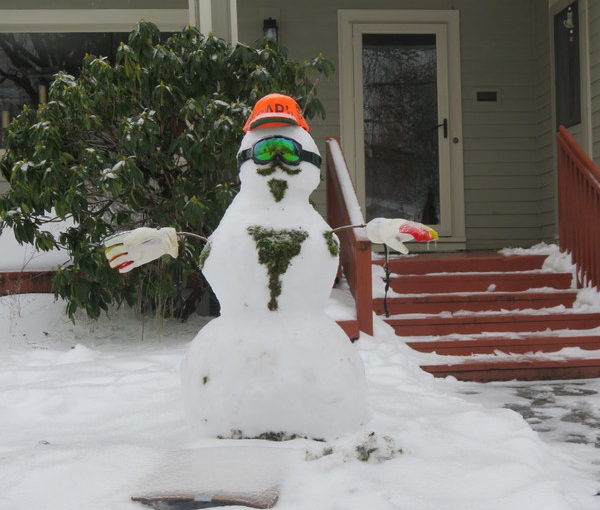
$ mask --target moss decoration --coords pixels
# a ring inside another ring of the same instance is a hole
[[[288,185],[287,181],[273,178],[274,179],[269,180],[268,184],[270,191],[274,198],[276,202],[280,202],[284,198]]]
[[[198,261],[199,269],[202,270],[206,261],[210,254],[211,248],[211,243],[209,242],[208,241],[200,254]]]
[[[247,230],[256,243],[260,263],[267,266],[269,280],[270,300],[268,304],[268,309],[275,312],[278,308],[277,298],[281,293],[281,276],[286,272],[289,267],[291,260],[300,253],[302,243],[308,238],[308,233],[303,230],[278,230],[267,228],[260,226],[250,226]]]
[[[310,438],[303,434],[290,433],[282,431],[278,432],[271,431],[265,432],[255,436],[246,436],[241,429],[231,429],[230,434],[226,436],[220,435],[217,436],[218,439],[255,439],[279,442],[287,441],[297,439],[310,439],[319,442],[325,442],[325,439],[321,438]],[[322,454],[327,455],[333,453],[333,449],[331,452]],[[328,449],[327,447],[324,451]]]
[[[330,252],[331,256],[336,257],[339,255],[339,244],[337,240],[334,236],[332,231],[325,231],[322,236],[325,238],[329,252]]]
[[[274,173],[279,169],[291,176],[299,174],[302,170],[299,168],[292,168],[282,165],[277,162],[272,162],[269,166],[256,169],[257,173],[262,176],[268,176]]]

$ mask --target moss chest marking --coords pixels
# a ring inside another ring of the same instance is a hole
[[[334,236],[333,231],[324,231],[323,235],[326,241],[329,253],[334,257],[337,257],[339,254],[339,245],[337,240]]]
[[[277,299],[281,293],[281,277],[288,269],[292,259],[300,253],[302,244],[308,237],[308,233],[303,230],[285,229],[279,230],[267,228],[260,226],[250,226],[247,230],[249,234],[255,241],[258,253],[259,262],[267,267],[269,279],[270,300],[268,304],[268,309],[274,311],[278,309],[278,304]]]

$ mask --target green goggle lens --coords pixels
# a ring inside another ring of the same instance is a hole
[[[298,142],[292,139],[280,136],[275,136],[262,139],[255,143],[253,147],[244,150],[238,153],[237,160],[240,167],[243,162],[252,159],[255,163],[264,165],[276,160],[291,166],[297,166],[303,161],[308,162],[318,167],[321,165],[321,158],[318,154],[304,150]]]
[[[253,149],[253,157],[257,162],[266,163],[271,161],[278,156],[285,162],[290,163],[298,163],[301,158],[301,149],[290,139],[278,137],[274,137],[259,141],[255,145]]]

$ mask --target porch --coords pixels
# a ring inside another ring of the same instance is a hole
[[[565,269],[566,258],[557,253],[530,253],[487,251],[421,254],[416,256],[396,257],[386,261],[380,256],[373,257],[363,229],[340,230],[341,264],[356,302],[356,321],[347,321],[341,324],[351,338],[357,338],[361,331],[373,335],[373,312],[394,329],[399,341],[422,353],[430,353],[432,357],[423,356],[420,367],[437,377],[454,376],[462,380],[479,381],[561,379],[600,377],[600,303],[586,303],[577,292],[584,287],[597,287],[589,291],[597,295],[600,258],[600,241],[589,233],[600,214],[600,171],[565,129],[561,128],[558,138],[559,155],[561,251],[570,253],[576,265],[570,272]],[[328,220],[332,227],[364,223],[338,141],[329,138],[327,149],[328,201]]]

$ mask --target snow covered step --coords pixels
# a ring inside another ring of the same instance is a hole
[[[431,293],[476,292],[496,291],[503,292],[510,292],[547,287],[558,289],[570,289],[572,278],[572,273],[520,272],[490,272],[488,273],[465,273],[414,275],[406,275],[396,276],[391,279],[391,288],[396,292],[404,294]]]
[[[497,252],[459,252],[457,253],[423,254],[416,256],[390,258],[388,265],[391,272],[401,274],[424,274],[432,272],[494,272],[517,271],[526,271],[540,269],[548,255],[515,255],[505,256]],[[384,264],[382,259],[372,261],[377,264]]]
[[[498,292],[439,294],[438,293],[421,295],[396,297],[388,297],[388,309],[390,314],[427,313],[454,312],[462,310],[472,311],[530,309],[548,308],[561,305],[568,307],[572,306],[576,297],[576,291],[569,290],[567,291],[545,292]],[[378,314],[384,314],[384,301],[381,297],[373,300],[374,311]]]
[[[481,382],[517,380],[535,380],[593,378],[600,377],[600,358],[586,359],[550,360],[545,359],[509,360],[471,362],[443,365],[421,365],[421,368],[437,377],[453,376],[460,380]]]
[[[393,327],[397,335],[404,336],[434,336],[454,334],[477,334],[485,332],[527,332],[544,331],[548,329],[591,329],[600,326],[600,313],[524,314],[518,313],[497,314],[472,314],[446,317],[442,316],[428,316],[417,318],[390,318],[384,320]]]
[[[442,355],[455,355],[459,356],[477,354],[492,354],[498,351],[506,353],[517,353],[556,352],[566,347],[580,348],[586,350],[600,350],[600,336],[576,336],[572,337],[550,336],[532,336],[516,338],[496,337],[477,338],[464,340],[420,341],[406,342],[410,347],[420,352],[436,353]]]

